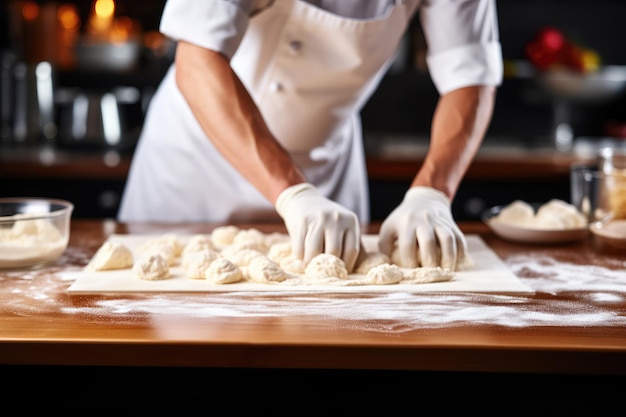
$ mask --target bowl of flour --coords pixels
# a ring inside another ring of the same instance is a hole
[[[74,205],[69,201],[54,199],[15,197],[13,198],[0,198],[0,269],[31,269],[38,268],[52,264],[60,258],[68,246],[70,231],[70,223]]]

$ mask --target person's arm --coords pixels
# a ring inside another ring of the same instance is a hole
[[[177,85],[204,131],[224,158],[274,205],[280,193],[288,187],[305,182],[305,178],[286,151],[271,134],[254,102],[224,56],[217,52],[197,46],[181,40],[178,44],[175,61]]]
[[[382,223],[379,235],[379,250],[391,255],[396,249],[402,266],[409,267],[423,266],[428,267],[440,266],[453,270],[467,266],[468,259],[466,239],[451,215],[451,201],[456,193],[459,185],[481,144],[492,115],[495,97],[495,87],[481,86],[474,86],[457,89],[443,95],[439,101],[433,117],[430,148],[423,164],[413,181],[402,202]]]
[[[433,117],[429,150],[421,167],[410,187],[421,186],[431,187],[444,193],[451,201],[454,197],[459,185],[476,154],[482,142],[492,116],[495,99],[496,88],[491,86],[473,86],[455,90],[442,96],[438,103]]]
[[[292,160],[289,154],[272,135],[255,103],[225,57],[219,53],[180,40],[175,59],[177,85],[205,133],[225,159],[271,202],[285,222],[292,244],[292,254],[307,263],[315,256],[321,253],[330,253],[342,259],[350,272],[354,268],[360,249],[360,223],[355,213],[321,195],[313,185],[308,183],[304,175]]]

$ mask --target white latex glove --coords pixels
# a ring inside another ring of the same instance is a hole
[[[400,261],[402,266],[414,268],[419,266],[428,267],[440,266],[454,271],[465,257],[467,252],[467,245],[465,237],[453,219],[449,200],[447,196],[441,192],[429,187],[413,187],[407,191],[403,200],[399,206],[390,213],[381,226],[379,234],[379,250],[391,256],[396,244]]]
[[[314,257],[321,253],[327,253],[335,255],[344,261],[349,272],[353,271],[359,252],[361,239],[360,226],[358,218],[355,213],[323,196],[312,184],[302,183],[285,189],[279,196],[276,202],[276,210],[283,219],[289,233],[292,246],[292,254],[307,263]]]

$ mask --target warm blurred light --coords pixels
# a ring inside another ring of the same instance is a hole
[[[107,18],[111,18],[114,14],[115,8],[115,4],[113,0],[96,0],[94,7],[95,12],[98,17]]]
[[[163,35],[159,32],[155,30],[147,32],[144,37],[144,44],[147,48],[155,50],[161,48],[163,45],[165,40]]]
[[[128,40],[132,31],[133,27],[133,20],[126,16],[122,16],[114,19],[113,27],[110,36],[110,40],[113,42],[124,42]]]
[[[80,27],[80,18],[76,9],[74,5],[64,4],[59,7],[57,14],[59,23],[63,29],[68,30],[74,31],[78,31]]]
[[[26,2],[25,2],[22,8],[22,14],[24,19],[28,21],[36,20],[39,15],[39,8],[38,4],[32,1],[28,1]]]

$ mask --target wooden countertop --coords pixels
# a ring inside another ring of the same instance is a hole
[[[128,366],[376,370],[438,371],[596,375],[626,375],[626,258],[623,253],[598,246],[591,238],[577,243],[553,246],[529,246],[505,242],[492,235],[484,225],[476,223],[460,224],[466,233],[478,233],[517,276],[536,291],[534,295],[454,294],[398,294],[394,296],[370,294],[266,294],[252,293],[71,295],[66,292],[71,283],[62,273],[82,268],[110,233],[209,233],[214,226],[206,224],[119,224],[112,221],[75,220],[72,224],[70,246],[57,265],[36,271],[0,272],[0,365]],[[280,225],[239,225],[258,228],[264,232],[284,231]],[[375,233],[375,224],[365,229]]]

